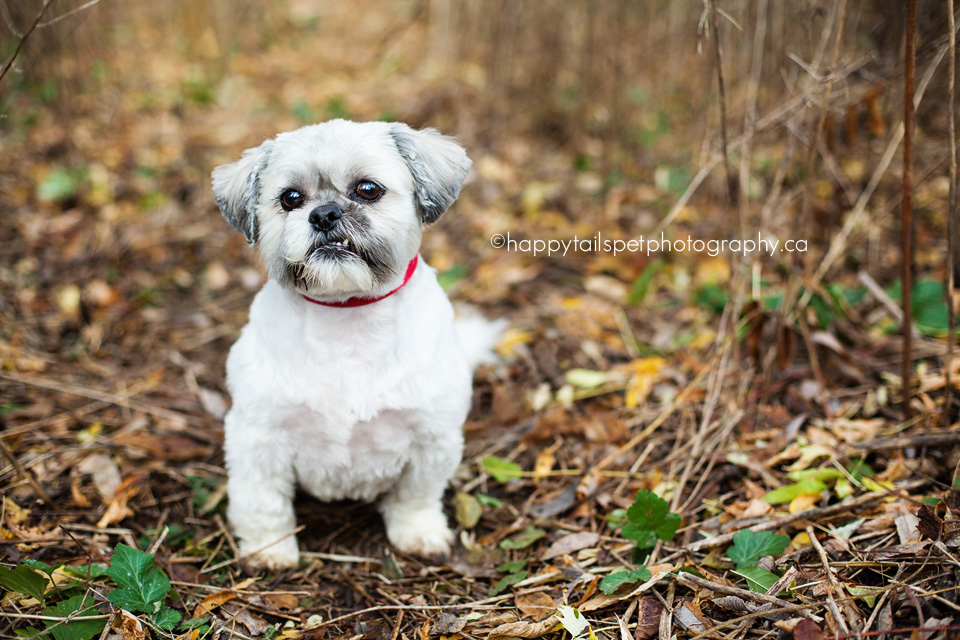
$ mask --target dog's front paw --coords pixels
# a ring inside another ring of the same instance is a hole
[[[387,536],[392,545],[397,549],[403,552],[426,557],[444,557],[449,555],[454,538],[452,531],[448,527],[442,512],[421,512],[408,513],[401,517],[392,517],[387,523]]]
[[[240,549],[241,563],[246,570],[251,573],[258,573],[266,571],[278,571],[297,568],[299,561],[299,551],[297,542],[295,537],[291,536],[265,548],[262,547],[270,541],[266,541],[259,546],[253,543],[241,542]]]

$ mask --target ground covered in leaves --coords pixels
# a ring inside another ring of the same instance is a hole
[[[849,80],[845,134],[828,125],[819,177],[803,178],[807,152],[786,139],[816,116],[821,82],[799,83],[792,98],[762,101],[757,125],[731,149],[747,155],[746,212],[771,235],[808,241],[803,255],[732,258],[730,254],[610,252],[588,248],[565,255],[499,250],[489,244],[494,233],[522,240],[664,237],[728,238],[732,218],[717,157],[716,116],[651,101],[637,106],[650,112],[629,151],[588,131],[560,142],[547,135],[490,133],[474,98],[485,91],[483,71],[465,63],[446,83],[417,47],[427,33],[423,15],[366,1],[365,30],[356,35],[348,9],[290,18],[288,40],[231,49],[202,27],[186,51],[164,47],[162,29],[142,23],[119,35],[109,58],[90,66],[64,64],[62,83],[10,76],[0,84],[0,421],[2,509],[0,516],[0,636],[50,634],[59,640],[114,637],[411,639],[587,636],[613,638],[726,637],[943,637],[960,629],[958,462],[960,435],[945,396],[943,267],[947,186],[939,113],[918,124],[918,279],[914,293],[916,384],[912,419],[902,419],[897,306],[896,161],[888,171],[881,154],[897,138],[893,88]],[[313,121],[340,117],[400,119],[460,136],[475,164],[455,209],[426,234],[423,252],[454,300],[511,323],[499,347],[503,362],[477,371],[465,455],[446,500],[459,540],[452,558],[431,562],[391,551],[376,511],[369,504],[296,502],[303,562],[298,571],[253,577],[242,573],[225,519],[222,418],[228,407],[223,364],[264,276],[254,254],[218,213],[209,190],[209,171],[270,135]],[[705,69],[687,79],[689,92],[712,80],[708,58],[690,58]],[[933,74],[942,60],[943,41],[917,72]],[[350,31],[363,47],[336,47],[327,39]],[[846,229],[865,192],[870,206]],[[827,253],[842,233],[846,239],[821,271]],[[697,170],[712,163],[716,170],[701,185]]]

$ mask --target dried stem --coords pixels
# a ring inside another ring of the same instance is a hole
[[[956,190],[957,170],[955,94],[956,58],[956,41],[954,7],[954,0],[948,0],[949,55],[948,74],[948,127],[950,167],[950,174],[948,216],[948,261],[947,284],[945,295],[948,312],[948,331],[947,348],[944,367],[945,377],[944,422],[949,426],[952,406],[952,386],[951,375],[955,334],[955,320],[954,291],[959,279],[957,270],[960,265],[960,222],[957,218],[957,195]]]
[[[901,308],[903,312],[902,337],[903,342],[901,375],[902,379],[902,409],[905,420],[911,417],[910,399],[912,394],[911,366],[912,334],[911,294],[912,282],[912,170],[913,154],[914,102],[917,0],[908,0],[906,27],[904,99],[904,114],[903,185],[901,227]]]
[[[29,28],[20,38],[16,48],[11,57],[0,72],[0,83],[12,67],[13,63],[17,58],[26,41],[39,26],[45,14],[55,0],[45,0],[34,21]]]

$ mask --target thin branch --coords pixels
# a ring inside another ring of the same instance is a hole
[[[948,219],[948,259],[947,284],[945,295],[948,312],[948,331],[947,348],[944,367],[945,379],[944,416],[945,424],[949,424],[952,405],[952,388],[951,375],[955,334],[955,320],[954,291],[959,280],[957,270],[960,265],[960,222],[957,218],[957,195],[956,191],[957,169],[955,86],[956,67],[956,41],[954,7],[954,0],[948,0],[949,50],[948,81],[948,125],[950,168]],[[956,469],[960,470],[960,463]]]
[[[903,183],[901,229],[901,306],[903,313],[902,336],[902,407],[904,418],[908,420],[911,416],[910,400],[912,393],[912,361],[911,357],[912,341],[912,329],[911,297],[913,260],[912,255],[912,175],[914,116],[914,106],[917,0],[908,0],[906,28],[904,96],[904,114]]]
[[[54,0],[45,0],[44,3],[34,21],[29,28],[20,39],[16,48],[9,61],[4,66],[0,74],[0,83],[12,66],[18,56],[26,41],[30,36],[40,25],[42,19],[49,7],[53,4]]]

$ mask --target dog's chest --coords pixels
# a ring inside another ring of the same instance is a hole
[[[409,459],[410,448],[416,437],[414,423],[409,412],[398,410],[386,410],[371,419],[350,424],[336,424],[326,421],[323,416],[306,408],[292,415],[287,427],[292,441],[296,443],[294,465],[298,483],[307,491],[322,500],[356,499],[361,500],[372,500],[389,489],[400,476]]]

